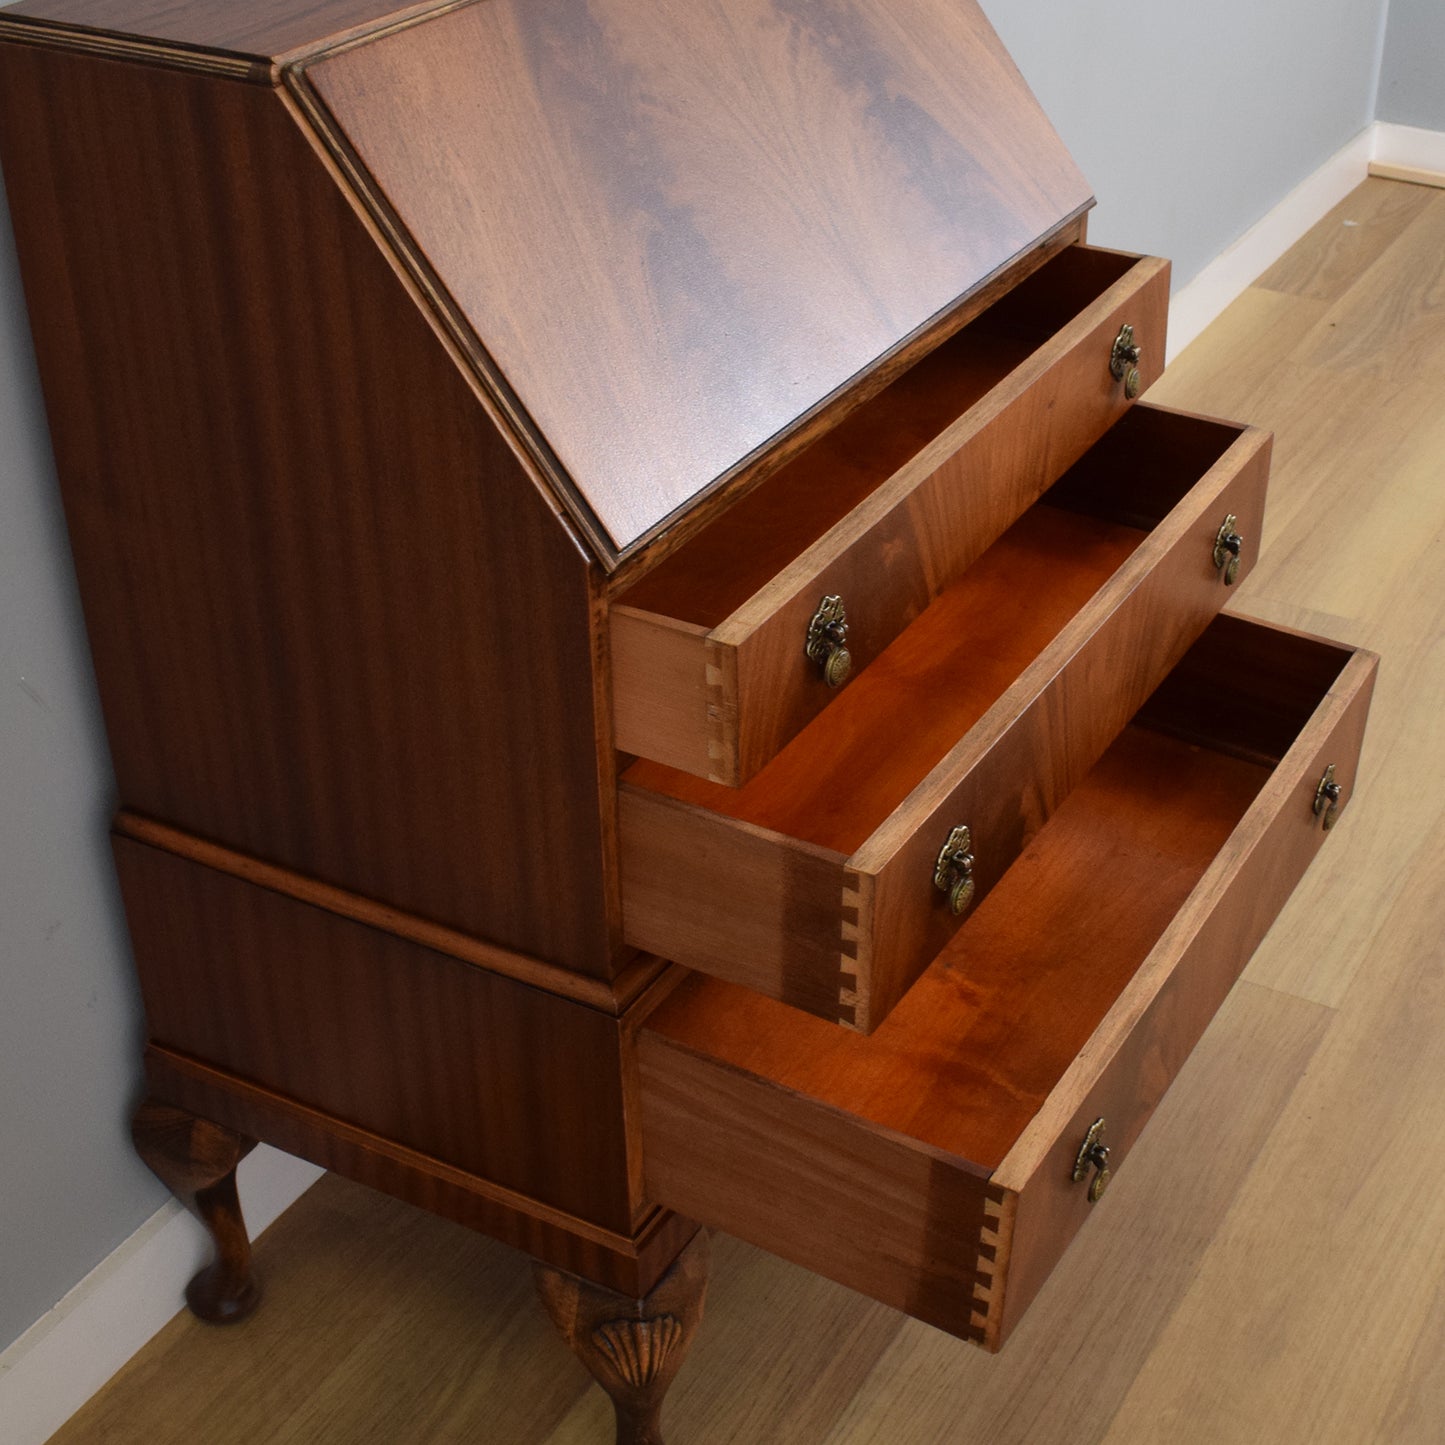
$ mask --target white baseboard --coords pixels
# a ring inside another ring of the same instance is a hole
[[[1366,178],[1368,165],[1374,154],[1376,125],[1367,127],[1290,192],[1266,214],[1171,297],[1167,360],[1171,360],[1216,318],[1246,288],[1335,205]]]
[[[1414,181],[1445,179],[1445,133],[1378,121],[1369,126],[1296,187],[1238,239],[1174,294],[1171,300],[1167,360],[1171,360],[1296,241],[1369,174],[1376,172]]]
[[[180,1310],[185,1283],[210,1255],[205,1230],[172,1200],[96,1267],[50,1311],[0,1354],[0,1419],[5,1445],[41,1445]],[[254,1238],[321,1176],[321,1169],[263,1145],[243,1160],[238,1176],[245,1215]]]
[[[1370,161],[1385,167],[1445,175],[1445,131],[1438,131],[1378,121],[1373,128],[1373,144]]]

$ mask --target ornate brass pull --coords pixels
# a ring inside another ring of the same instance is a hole
[[[806,656],[820,667],[824,679],[829,687],[835,688],[841,685],[851,673],[852,659],[846,644],[848,629],[844,604],[840,595],[829,595],[824,597],[809,623],[805,645]]]
[[[1238,575],[1243,539],[1234,529],[1238,520],[1235,514],[1231,513],[1226,516],[1217,533],[1213,550],[1213,564],[1217,571],[1221,571],[1226,585],[1233,585]]]
[[[1102,1115],[1091,1124],[1076,1157],[1072,1177],[1075,1182],[1082,1182],[1092,1168],[1095,1172],[1089,1186],[1088,1197],[1090,1203],[1097,1202],[1105,1192],[1111,1177],[1109,1162],[1110,1149],[1102,1139],[1106,1121]]]
[[[1124,324],[1113,342],[1109,365],[1111,375],[1117,380],[1124,380],[1126,398],[1132,400],[1138,396],[1141,386],[1141,377],[1137,364],[1141,356],[1141,347],[1135,342],[1133,325]]]
[[[966,909],[975,894],[975,883],[972,875],[975,861],[972,851],[971,832],[967,825],[960,825],[952,830],[938,856],[934,874],[934,886],[948,896],[952,914],[959,915]]]
[[[1343,792],[1341,784],[1336,780],[1334,763],[1328,765],[1317,788],[1313,805],[1314,816],[1321,818],[1323,830],[1328,830],[1332,828],[1337,819]]]

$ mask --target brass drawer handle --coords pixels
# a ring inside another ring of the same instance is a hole
[[[808,658],[819,666],[826,684],[831,688],[839,687],[851,673],[852,663],[851,654],[846,645],[848,626],[843,600],[838,594],[824,597],[809,623],[804,650]]]
[[[1230,513],[1225,518],[1216,535],[1213,551],[1213,564],[1217,571],[1222,572],[1225,585],[1233,585],[1237,577],[1243,543],[1243,538],[1234,530],[1238,520],[1235,514]]]
[[[960,825],[951,831],[937,858],[934,875],[934,886],[947,895],[952,913],[957,916],[966,909],[975,894],[975,883],[972,875],[975,861],[972,851],[971,831],[967,825]]]
[[[1322,820],[1322,828],[1329,831],[1337,820],[1343,793],[1342,785],[1336,781],[1336,765],[1331,763],[1327,767],[1316,790],[1313,806],[1313,814]]]
[[[1141,376],[1137,364],[1141,356],[1141,347],[1135,342],[1133,326],[1124,323],[1113,343],[1109,365],[1111,375],[1117,380],[1123,380],[1126,399],[1132,400],[1138,396],[1141,386]]]
[[[1092,1168],[1095,1172],[1088,1188],[1088,1201],[1094,1204],[1103,1196],[1112,1174],[1109,1165],[1110,1148],[1102,1142],[1106,1121],[1102,1115],[1091,1124],[1076,1157],[1072,1177],[1075,1182],[1082,1182]]]

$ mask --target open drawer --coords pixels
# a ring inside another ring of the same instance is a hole
[[[1374,676],[1374,657],[1299,634],[1224,615],[1208,630],[880,1030],[869,1038],[837,1029],[739,987],[692,975],[658,1007],[640,1033],[646,1186],[651,1199],[748,1240],[948,1331],[996,1348],[1012,1328],[1101,1194],[1098,1165],[1078,1158],[1088,1136],[1108,1147],[1108,1169],[1126,1167],[1130,1147],[1350,797]],[[1319,793],[1328,768],[1339,798]]]
[[[1143,405],[1134,408],[916,620],[864,674],[748,784],[734,790],[646,760],[627,768],[619,792],[624,935],[629,943],[866,1032],[877,1026],[968,915],[970,888],[956,892],[959,870],[938,872],[942,847],[962,824],[971,834],[971,900],[981,900],[1218,610],[1230,592],[1215,557],[1223,523],[1244,539],[1238,561],[1246,568],[1257,546],[1267,480],[1269,437],[1252,429]]]
[[[1062,252],[613,600],[610,612],[615,742],[618,749],[734,786],[746,781],[831,700],[846,677],[828,638],[808,656],[809,626],[825,597],[841,597],[854,677],[1097,439],[1162,370],[1168,297],[1168,263],[1078,245]],[[1116,338],[1127,323],[1141,352],[1137,362],[1111,365]]]

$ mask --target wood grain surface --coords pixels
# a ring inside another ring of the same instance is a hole
[[[621,1026],[617,1018],[154,848],[118,836],[115,852],[152,1043],[233,1075],[263,1082],[271,1092],[554,1208],[627,1235],[645,1210],[630,1175],[636,1135],[625,1113]]]
[[[421,3],[391,4],[384,0],[187,0],[187,4],[171,0],[23,0],[3,12],[5,17],[32,18],[56,25],[94,30],[175,45],[275,59],[384,23],[437,8],[445,0],[425,0]]]
[[[1327,754],[1352,786],[1375,661],[1336,649],[1336,684],[1299,721],[1299,736],[1273,768],[1235,758],[1225,715],[1220,752],[1132,726],[1065,802],[1002,882],[875,1035],[865,1040],[811,1021],[731,985],[694,979],[661,1005],[641,1035],[648,1182],[655,1197],[956,1333],[998,1348],[1090,1212],[1086,1190],[1068,1175],[1087,1124],[1102,1113],[1111,1119],[1116,1168],[1325,837],[1309,806]],[[985,1218],[986,1278],[979,1280],[979,1235],[950,1231],[962,1190]],[[1287,665],[1294,636],[1275,633],[1259,650]],[[870,1216],[882,1200],[893,1228]]]
[[[305,78],[479,341],[606,539],[620,552],[1077,214],[1091,200],[1086,186],[973,0],[838,0],[819,6],[764,0],[733,4],[641,6],[634,0],[488,0],[311,63]]]
[[[389,1139],[321,1113],[240,1076],[215,1069],[188,1057],[153,1045],[145,1051],[146,1079],[152,1096],[241,1133],[273,1141],[275,1147],[495,1239],[539,1260],[634,1296],[647,1293],[695,1232],[697,1226],[667,1210],[652,1208],[631,1233],[618,1232],[550,1206]]]
[[[953,826],[973,827],[978,897],[983,896],[1224,602],[1227,591],[1210,561],[1214,536],[1226,513],[1258,544],[1269,455],[1264,435],[1144,406],[1132,411],[805,731],[748,785],[734,790],[640,761],[624,773],[620,803],[625,935],[633,944],[818,1012],[832,980],[836,1017],[866,1031],[876,1026],[959,925],[932,882],[934,859]],[[698,867],[666,868],[664,854],[705,861]],[[838,921],[831,937],[814,931],[831,906]]]
[[[0,94],[0,144],[90,641],[122,802],[149,817],[503,947],[605,978],[626,962],[614,946],[615,886],[602,832],[612,797],[612,753],[600,736],[588,558],[499,433],[472,384],[294,119],[281,93],[169,71],[6,45]]]
[[[236,1174],[237,1166],[257,1141],[153,1099],[145,1099],[131,1118],[131,1137],[138,1155],[174,1196],[206,1229],[214,1257],[187,1283],[186,1302],[195,1317],[214,1324],[235,1324],[253,1314],[264,1293],[253,1267],[250,1239],[240,1206]]]
[[[1437,539],[1445,522],[1445,446],[1439,312],[1423,309],[1418,276],[1445,248],[1445,194],[1373,180],[1349,197],[1289,254],[1288,267],[1248,291],[1174,363],[1154,396],[1171,404],[1251,419],[1277,432],[1266,546],[1237,606],[1383,653],[1355,799],[1191,1057],[1090,1221],[1001,1354],[995,1357],[733,1238],[716,1235],[708,1315],[697,1349],[668,1399],[675,1445],[925,1445],[974,1440],[1006,1445],[1205,1445],[1255,1440],[1277,1445],[1437,1445],[1445,1417],[1442,1120],[1440,940],[1445,921],[1442,797],[1426,781],[1445,771],[1445,572]],[[513,1250],[330,1176],[276,1223],[257,1247],[272,1298],[247,1328],[226,1336],[181,1315],[56,1435],[54,1445],[254,1445],[354,1445],[354,1441],[493,1438],[521,1445],[577,1445],[610,1439],[611,1408],[531,1306],[531,1266]],[[1411,345],[1404,355],[1382,337],[1325,366],[1314,355],[1339,329],[1371,329],[1382,306]],[[1335,524],[1351,519],[1345,549]]]
[[[611,1398],[616,1412],[616,1445],[663,1445],[661,1422],[664,1397],[687,1355],[703,1317],[709,1253],[707,1232],[701,1230],[644,1299],[631,1297],[542,1265],[536,1267],[535,1278],[540,1301],[565,1343]]]
[[[1112,344],[1124,320],[1136,326],[1145,385],[1162,370],[1168,263],[1073,246],[1052,260],[626,590],[616,595],[610,611],[618,747],[735,786],[748,780],[834,697],[802,650],[808,622],[823,595],[843,596],[856,675],[1122,415],[1129,401],[1107,367]]]

